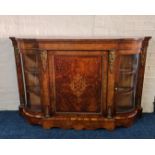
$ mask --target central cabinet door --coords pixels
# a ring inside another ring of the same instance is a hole
[[[50,91],[52,110],[55,113],[93,113],[100,114],[104,113],[106,106],[106,68],[106,52],[96,51],[51,51],[48,53],[49,61],[50,86]]]

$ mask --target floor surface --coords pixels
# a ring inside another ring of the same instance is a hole
[[[73,130],[75,129],[68,130],[56,128],[50,129],[44,129],[41,127],[37,125],[32,125],[28,124],[24,118],[20,116],[18,112],[16,111],[1,111],[0,114],[0,138],[3,139],[150,139],[155,138],[155,114],[150,114],[152,113],[146,114],[144,113],[141,118],[136,121],[130,128],[125,128],[121,127],[116,129],[113,131],[108,131],[103,129],[93,130]]]

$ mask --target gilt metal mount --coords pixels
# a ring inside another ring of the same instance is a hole
[[[109,51],[109,53],[108,58],[110,71],[112,74],[113,71],[115,59],[116,55],[115,57],[115,52],[116,51],[113,50]]]

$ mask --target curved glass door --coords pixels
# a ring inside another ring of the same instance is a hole
[[[41,106],[40,89],[39,74],[38,59],[39,54],[35,54],[34,50],[32,53],[24,54],[22,55],[23,65],[23,72],[25,79],[26,98],[27,106],[30,110],[38,112],[41,110]]]
[[[134,54],[130,55],[120,55],[118,61],[118,69],[116,78],[115,89],[115,96],[116,112],[124,112],[131,111],[135,106],[136,84],[137,86],[137,74],[138,66],[139,54]]]

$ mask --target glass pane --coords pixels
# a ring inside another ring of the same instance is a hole
[[[38,58],[38,54],[24,54],[23,56],[23,60],[24,70],[25,80],[27,96],[27,107],[34,111],[39,112],[41,109],[41,105],[40,92],[39,75]]]
[[[129,111],[133,109],[135,105],[135,95],[136,91],[137,77],[137,73],[138,65],[139,55],[137,54],[133,55],[124,55],[120,56],[119,65],[119,73],[117,77],[115,98],[116,104],[116,111],[119,112],[124,112]]]
[[[135,77],[134,73],[131,73],[119,72],[119,81],[117,86],[119,87],[117,88],[129,88],[133,87],[134,83],[134,75]]]
[[[136,55],[122,55],[120,58],[120,71],[134,71],[137,67],[138,58],[138,54],[134,54]]]

